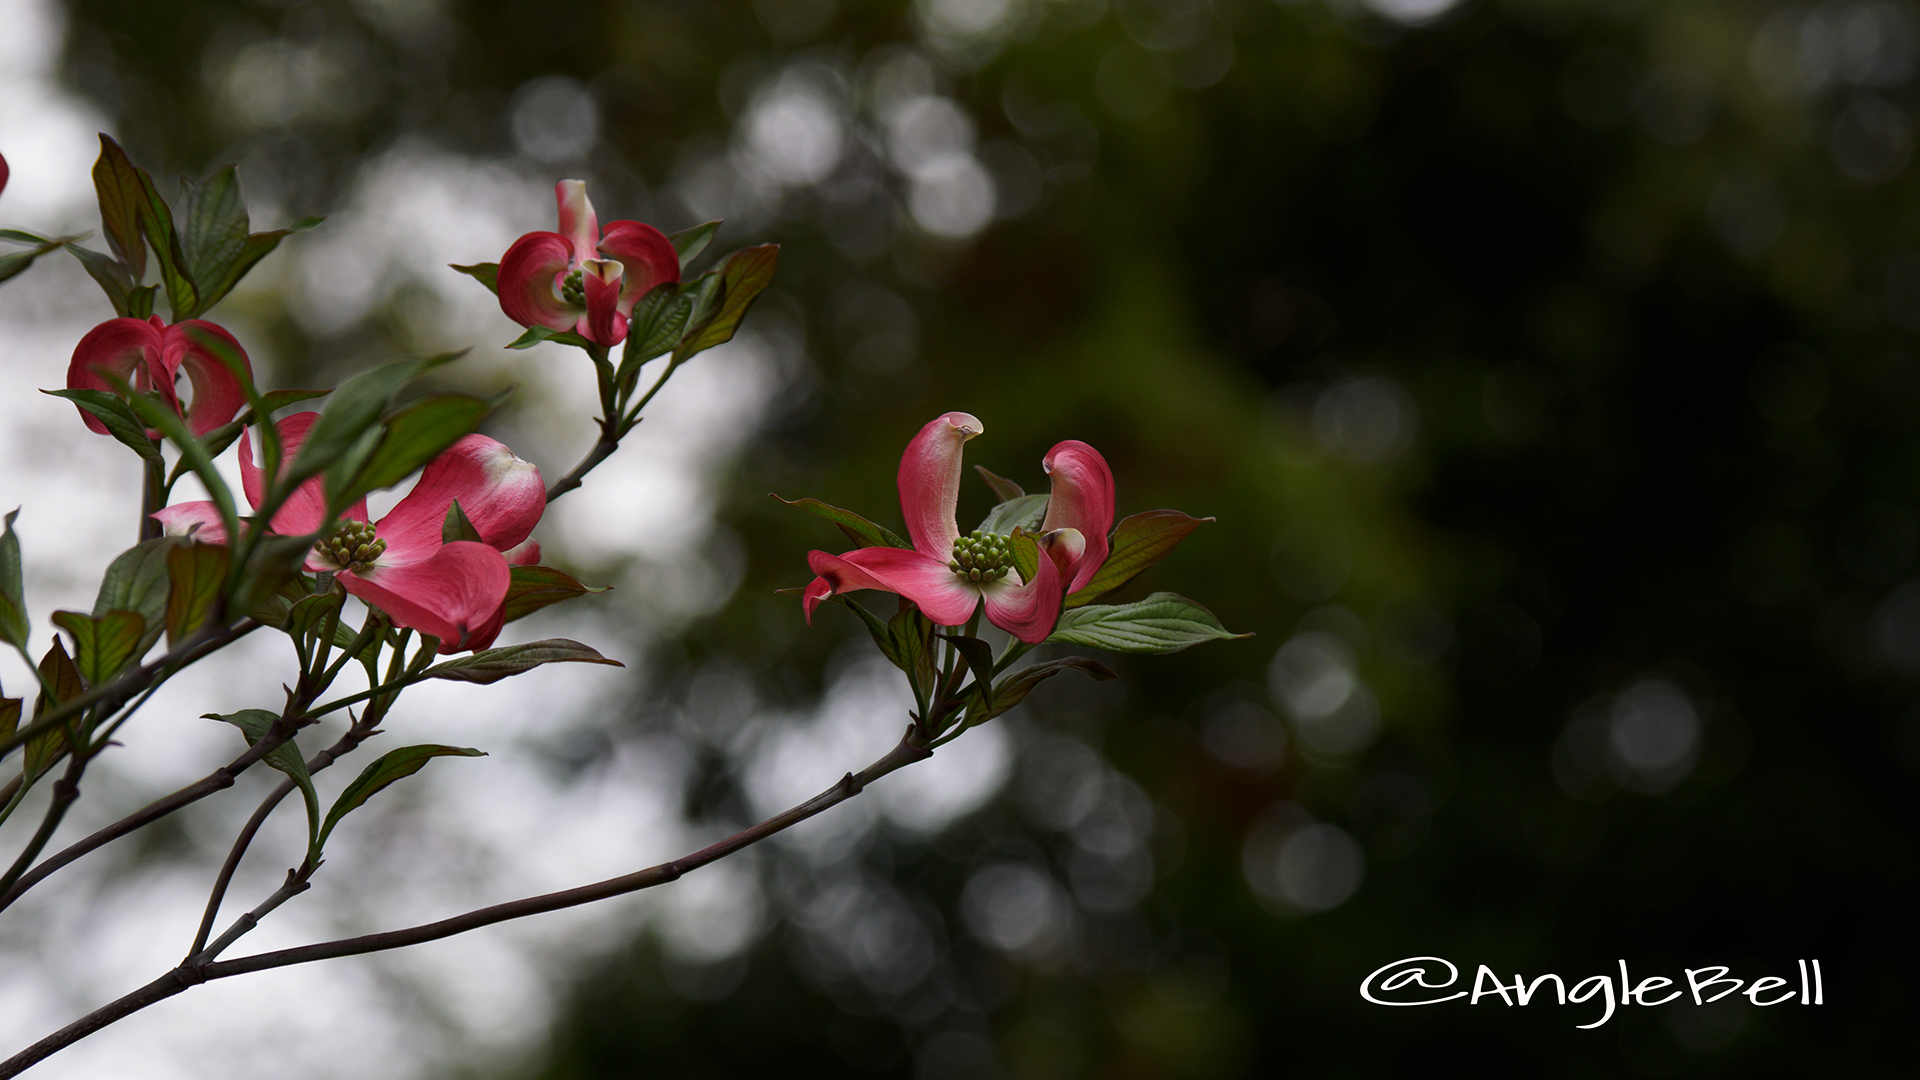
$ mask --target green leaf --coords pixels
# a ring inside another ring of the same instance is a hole
[[[484,542],[456,499],[452,501],[443,522],[442,535],[442,545],[461,541]]]
[[[231,553],[227,546],[189,542],[166,551],[166,563],[171,586],[165,617],[167,635],[170,646],[176,646],[201,627],[217,605],[231,565]]]
[[[83,692],[84,686],[78,671],[68,656],[58,635],[38,666],[42,688],[37,697],[34,713],[37,720],[51,709]],[[23,776],[29,784],[42,775],[67,752],[69,747],[68,728],[79,728],[78,722],[53,726],[26,741],[23,757]]]
[[[231,491],[215,466],[205,444],[194,436],[179,413],[150,396],[137,393],[123,380],[109,378],[116,384],[115,391],[127,396],[127,402],[148,427],[158,429],[181,452],[181,459],[200,480],[218,509],[228,536],[239,536],[239,521]]]
[[[100,420],[114,439],[134,450],[144,459],[158,464],[163,463],[161,452],[148,435],[148,429],[125,399],[111,393],[94,389],[79,388],[75,389],[43,390],[43,393],[72,401],[81,409]]]
[[[232,421],[201,436],[200,440],[210,456],[217,456],[235,441],[246,427],[251,426],[264,418],[256,418],[254,409],[250,406]],[[294,389],[282,389],[263,392],[258,398],[267,416],[288,405],[330,394],[332,390]],[[177,466],[175,472],[181,471],[181,467]]]
[[[994,506],[978,527],[982,531],[1005,536],[1011,535],[1016,527],[1032,534],[1037,531],[1045,517],[1049,496],[1042,494],[1021,496]]]
[[[209,279],[197,281],[200,294],[198,310],[205,313],[237,284],[252,267],[273,251],[284,237],[293,233],[312,229],[326,219],[312,215],[285,229],[253,234],[246,237],[237,256],[220,271]]]
[[[167,204],[159,195],[149,175],[135,168],[141,195],[138,216],[142,232],[159,265],[161,283],[167,294],[172,315],[171,322],[181,321],[197,310],[198,292],[186,270],[185,258],[172,213]]]
[[[671,234],[667,238],[674,247],[680,263],[683,278],[688,267],[707,247],[722,224],[721,220],[713,220],[694,227]]]
[[[953,634],[939,634],[942,638],[958,651],[970,670],[976,675],[974,692],[979,695],[979,703],[985,708],[991,710],[994,704],[994,688],[991,682],[993,666],[992,650],[985,642],[977,638]]]
[[[57,611],[51,616],[53,623],[71,634],[75,644],[74,661],[81,676],[88,686],[101,686],[119,673],[133,658],[146,629],[145,618],[134,611],[115,610],[96,616],[70,611]]]
[[[23,699],[0,697],[0,741],[10,737],[17,731],[20,717],[22,713]]]
[[[770,492],[771,497],[789,506],[795,507],[832,522],[859,547],[888,547],[911,548],[911,545],[889,530],[852,512],[835,507],[815,499],[787,500]]]
[[[235,167],[228,164],[196,184],[182,177],[180,200],[181,248],[185,273],[193,282],[211,284],[220,280],[241,256],[249,236],[249,221]],[[191,315],[198,316],[211,306],[211,299],[201,294]]]
[[[1047,642],[1059,642],[1129,653],[1171,653],[1202,642],[1251,636],[1227,632],[1211,612],[1194,602],[1171,592],[1157,592],[1138,602],[1114,606],[1101,605],[1082,607],[1064,612]]]
[[[104,228],[111,249],[127,271],[131,282],[137,282],[145,275],[146,253],[140,221],[140,208],[144,200],[140,170],[133,166],[120,146],[102,132],[100,136],[101,152],[92,171]]]
[[[512,622],[542,608],[580,595],[608,591],[608,587],[589,587],[551,566],[512,566],[510,584],[503,605],[503,624]]]
[[[103,577],[92,613],[96,618],[117,610],[136,612],[142,617],[144,628],[135,648],[134,660],[142,658],[164,631],[171,580],[167,564],[167,552],[190,542],[180,537],[162,537],[144,542],[123,552],[114,559]]]
[[[384,420],[385,435],[352,482],[344,486],[338,498],[350,502],[369,492],[393,486],[434,459],[460,439],[475,431],[494,406],[489,402],[465,395],[432,395],[407,404]]]
[[[418,772],[431,758],[443,756],[486,756],[481,750],[441,745],[417,745],[395,749],[375,760],[343,791],[327,814],[312,848],[315,855],[321,850],[336,824],[347,814],[365,803],[370,797],[394,782]]]
[[[504,347],[508,349],[521,350],[529,348],[544,341],[551,341],[583,348],[589,348],[594,344],[574,331],[557,331],[544,326],[536,325],[527,329],[519,338]]]
[[[317,858],[320,819],[317,793],[304,758],[291,737],[264,755],[263,759],[268,765],[292,779],[301,790],[306,804],[309,827],[310,853]],[[250,747],[267,736],[280,718],[274,713],[260,709],[247,709],[233,714],[203,714],[204,718],[214,719],[231,724],[239,729]]]
[[[883,623],[861,604],[843,595],[836,595],[829,598],[854,613],[866,626],[873,640],[884,657],[891,663],[905,671],[909,671],[908,662],[903,655],[898,643],[888,624]]]
[[[573,640],[557,638],[484,650],[435,665],[424,672],[423,677],[487,684],[551,663],[564,662],[585,662],[618,666],[625,666],[605,657],[592,648]]]
[[[65,247],[82,265],[89,275],[101,286],[117,314],[123,317],[130,316],[130,294],[134,287],[134,281],[124,265],[110,256],[77,245],[69,242]]]
[[[1041,556],[1037,539],[1018,526],[1008,538],[1010,554],[1015,569],[1019,572],[1021,580],[1027,582],[1034,581]]]
[[[345,595],[336,589],[311,594],[294,602],[279,625],[280,629],[294,637],[314,636],[325,623],[330,614],[339,610],[344,602]],[[342,622],[335,621],[331,644],[333,648],[346,649],[352,645],[356,636],[352,629]]]
[[[1067,608],[1078,608],[1105,593],[1117,588],[1163,559],[1192,531],[1213,518],[1194,518],[1175,510],[1154,510],[1131,516],[1121,522],[1115,531],[1110,552],[1106,560],[1087,584],[1066,599]]]
[[[680,339],[687,327],[696,303],[694,297],[684,292],[679,284],[670,282],[655,286],[637,301],[630,317],[627,341],[622,353],[619,378],[626,383],[630,372],[637,371],[638,366],[671,350]]]
[[[987,722],[1017,706],[1038,684],[1055,675],[1068,670],[1077,670],[1101,682],[1116,678],[1116,673],[1091,659],[1077,656],[1032,665],[1009,674],[995,687],[992,702],[977,701],[969,707],[965,716],[965,726],[970,727]]]
[[[152,315],[154,303],[158,290],[158,285],[146,285],[131,290],[128,297],[128,317],[146,319]]]
[[[313,424],[294,459],[275,487],[290,491],[305,479],[326,469],[339,487],[359,471],[359,463],[352,463],[352,452],[359,448],[370,454],[378,439],[364,447],[355,447],[387,411],[392,398],[406,383],[433,368],[458,358],[463,352],[429,358],[400,361],[382,365],[342,383],[333,393],[327,408]],[[329,499],[338,499],[330,486]]]
[[[452,269],[471,277],[487,287],[492,294],[498,295],[498,286],[497,281],[498,263],[481,263],[472,265],[448,264]]]
[[[717,308],[675,352],[676,359],[684,360],[700,352],[731,340],[754,300],[771,283],[777,264],[779,245],[764,245],[742,250],[731,256],[720,273],[721,293]]]
[[[13,526],[20,510],[15,509],[4,516],[4,532],[0,534],[0,637],[23,649],[27,646],[30,631],[30,622],[24,599],[21,548]]]
[[[65,245],[73,237],[64,237],[38,243],[31,251],[13,253],[0,257],[0,282],[3,282],[25,271],[36,259]]]
[[[916,692],[934,686],[936,674],[936,651],[933,645],[934,625],[913,605],[906,605],[886,624],[900,659],[896,662],[906,673]]]
[[[1025,492],[1017,483],[998,476],[983,466],[975,464],[974,469],[994,492],[996,496],[1003,504],[1025,497]]]

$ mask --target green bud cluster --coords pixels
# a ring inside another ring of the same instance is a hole
[[[1011,572],[1012,550],[1009,538],[980,530],[974,531],[955,540],[948,569],[974,582],[985,583],[1001,579]]]
[[[375,526],[370,522],[348,521],[343,523],[328,537],[316,545],[316,554],[338,566],[342,570],[349,570],[370,564],[386,550],[386,542],[375,538]]]
[[[586,306],[582,271],[576,269],[562,282],[561,293],[562,299],[573,306],[580,307]]]

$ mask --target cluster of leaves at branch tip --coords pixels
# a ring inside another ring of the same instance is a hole
[[[81,246],[73,236],[60,242],[100,286],[119,316],[143,319],[152,314],[157,292],[164,288],[173,323],[196,318],[208,311],[287,235],[316,227],[323,218],[305,217],[287,228],[253,233],[234,165],[222,167],[197,182],[183,176],[177,200],[171,207],[159,194],[151,176],[131,163],[121,146],[102,133],[100,155],[93,172],[108,253]],[[159,281],[144,285],[150,252]]]

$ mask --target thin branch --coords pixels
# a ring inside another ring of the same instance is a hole
[[[288,777],[266,797],[236,838],[212,889],[195,939],[187,955],[191,957],[199,955],[205,947],[227,890],[238,865],[258,830],[277,805],[298,786]],[[307,763],[309,775],[322,771],[375,733],[379,719],[379,713],[370,712],[352,726],[333,746],[322,751]]]
[[[291,778],[284,780],[262,801],[236,838],[221,868],[212,889],[193,943],[188,951],[188,956],[196,956],[205,948],[225,895],[237,867],[258,830],[277,805],[297,787]]]
[[[63,702],[0,741],[0,759],[35,736],[103,701],[108,703],[110,711],[131,696],[147,688],[164,675],[168,676],[259,628],[263,625],[248,618],[230,626],[204,628],[158,658],[105,684]]]
[[[16,882],[20,881],[58,827],[66,812],[80,796],[79,782],[90,756],[82,749],[72,745],[73,739],[69,734],[69,763],[65,774],[54,784],[52,798],[39,828],[0,881],[0,894],[11,895]]]
[[[193,958],[147,985],[96,1010],[0,1063],[0,1080],[13,1077],[61,1049],[114,1022],[205,981],[332,958],[389,950],[439,940],[501,922],[604,900],[664,884],[777,833],[859,794],[868,784],[904,766],[931,757],[932,751],[911,743],[912,727],[905,739],[859,774],[848,774],[820,795],[699,851],[667,863],[581,887],[499,904],[418,926],[221,961]],[[241,922],[258,917],[252,911]]]
[[[585,475],[618,449],[620,436],[613,433],[612,421],[603,418],[600,422],[602,434],[583,459],[565,476],[550,486],[545,495],[546,501],[549,505],[564,494],[581,486]]]
[[[292,736],[270,732],[227,765],[101,829],[49,857],[21,876],[11,889],[0,895],[0,911],[9,906],[29,889],[59,869],[98,848],[216,792],[230,787],[241,773]]]

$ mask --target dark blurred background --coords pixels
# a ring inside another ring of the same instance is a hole
[[[987,422],[969,458],[1038,488],[1040,455],[1063,437],[1101,447],[1118,474],[1121,514],[1165,506],[1218,517],[1126,595],[1171,588],[1256,636],[1164,658],[1111,657],[1119,683],[1051,682],[1006,722],[1013,768],[995,798],[929,837],[879,821],[834,850],[775,845],[750,864],[768,914],[741,950],[690,959],[649,931],[578,971],[530,1078],[796,1076],[1393,1077],[1459,1061],[1491,1075],[1876,1075],[1909,993],[1920,658],[1920,171],[1911,169],[1920,8],[1882,0],[1326,0],[584,0],[568,5],[464,0],[69,0],[63,74],[156,177],[238,161],[256,206],[336,214],[377,163],[427,153],[545,176],[585,175],[601,215],[679,228],[725,215],[721,248],[780,242],[780,277],[751,320],[782,359],[780,388],[722,474],[718,599],[638,635],[654,677],[608,725],[646,729],[690,748],[689,814],[717,833],[753,819],[728,741],[702,734],[713,702],[806,710],[864,633],[837,610],[807,628],[780,589],[805,584],[804,551],[836,544],[830,528],[764,497],[812,495],[898,526],[893,474],[904,440],[932,415],[964,408]],[[1385,1009],[1360,1000],[1359,981],[1385,962],[1425,954],[1512,975],[1662,974],[1722,963],[1747,980],[1821,959],[1827,1005],[1629,1007],[1595,1030],[1596,1004]],[[255,309],[290,384],[406,351],[436,317],[433,296],[396,286],[340,319],[300,319],[301,290]],[[969,485],[962,520],[992,501]],[[579,555],[581,576],[623,571]]]

